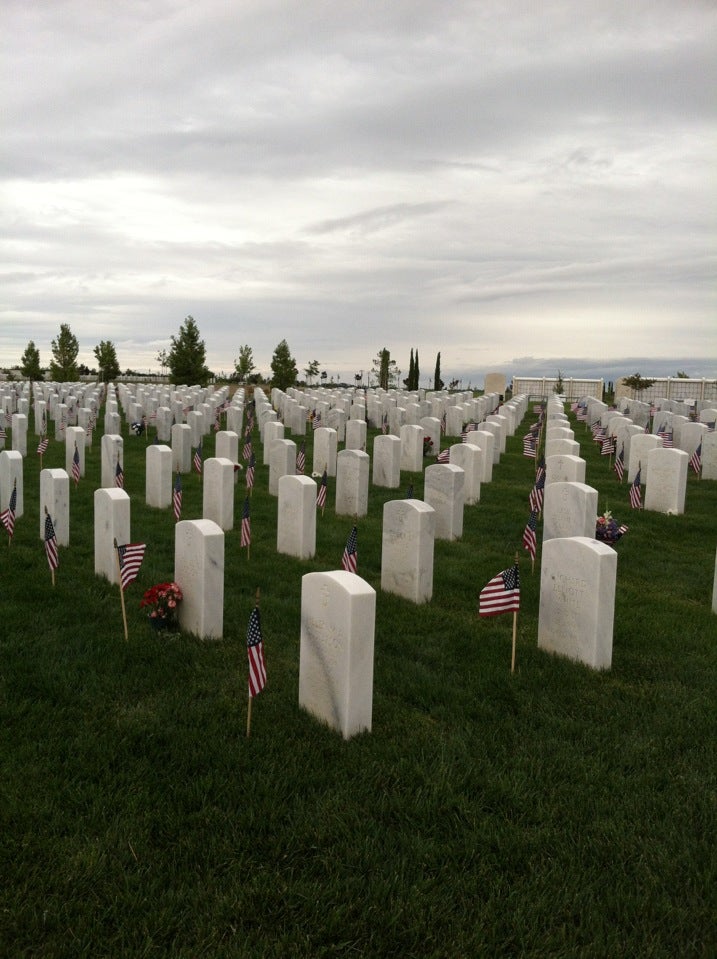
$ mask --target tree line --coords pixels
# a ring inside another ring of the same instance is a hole
[[[206,364],[206,346],[194,317],[188,315],[170,340],[170,348],[160,350],[156,357],[163,374],[167,369],[173,382],[206,385],[214,376]],[[78,362],[79,342],[68,324],[62,323],[57,337],[51,341],[52,358],[47,371],[53,381],[76,381],[81,374],[95,373]],[[403,384],[408,390],[418,390],[420,380],[419,349],[411,347],[407,376],[401,381],[401,370],[385,346],[373,360],[371,372],[378,386],[386,390]],[[270,364],[272,384],[283,390],[298,384],[298,367],[285,338],[275,348]],[[99,379],[109,383],[121,374],[115,344],[109,340],[102,340],[92,349],[96,359]],[[242,344],[234,361],[234,376],[240,384],[260,383],[262,377],[256,370],[252,348],[247,344]],[[30,339],[21,359],[20,370],[23,379],[42,380],[44,371],[36,344]],[[320,369],[319,361],[313,358],[303,370],[308,385],[317,378],[324,384],[328,377],[327,371]],[[432,389],[442,390],[445,384],[441,376],[441,353],[437,352]],[[363,384],[364,374],[363,369],[354,376],[357,385]],[[452,380],[449,386],[454,389],[458,380]]]

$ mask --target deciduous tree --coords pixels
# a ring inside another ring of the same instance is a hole
[[[291,354],[287,341],[284,338],[275,349],[271,360],[272,380],[274,386],[282,390],[284,390],[295,385],[297,380],[298,372],[294,358]]]
[[[102,382],[107,383],[117,378],[120,372],[120,367],[118,361],[114,344],[108,340],[102,340],[94,349],[94,354],[97,360],[100,378]]]
[[[235,361],[235,367],[239,381],[245,384],[256,367],[253,360],[253,351],[251,347],[247,345],[243,345],[239,347],[239,359]]]
[[[178,336],[171,336],[171,347],[167,358],[167,362],[173,381],[178,383],[206,385],[211,374],[206,365],[206,351],[205,342],[201,338],[197,323],[190,314],[179,328]]]
[[[40,363],[40,355],[39,351],[35,345],[34,341],[30,340],[21,359],[21,372],[23,377],[34,382],[42,378],[42,371]]]
[[[78,339],[72,333],[69,324],[61,324],[59,336],[51,341],[51,346],[53,358],[50,364],[50,374],[52,379],[56,381],[72,381],[77,380],[78,376],[77,358],[79,351]]]

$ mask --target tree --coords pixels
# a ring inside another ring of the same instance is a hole
[[[684,371],[677,371],[676,376],[676,378],[680,378],[685,379],[689,378],[689,374]]]
[[[312,379],[319,374],[319,362],[316,360],[312,360],[304,370],[306,375],[307,381],[310,385]]]
[[[420,375],[419,364],[419,359],[418,348],[416,348],[415,355],[414,366],[413,379],[413,383],[412,390],[419,390],[419,379]]]
[[[326,380],[328,375],[326,370],[325,370],[321,372],[320,377],[321,379],[324,384]]]
[[[251,347],[247,345],[243,345],[239,347],[239,359],[235,361],[235,368],[240,382],[247,382],[255,368],[253,357],[253,351]]]
[[[558,368],[558,373],[555,385],[552,390],[557,394],[562,394],[564,390],[564,383],[562,375],[562,371]]]
[[[28,380],[35,381],[42,378],[42,371],[40,363],[40,354],[34,342],[30,340],[21,358],[21,375]]]
[[[76,380],[78,376],[77,359],[79,348],[78,340],[72,333],[68,324],[61,324],[59,336],[51,341],[53,359],[50,364],[50,374],[52,379],[56,381],[71,381]]]
[[[414,366],[414,357],[413,350],[411,347],[410,355],[408,376],[404,380],[404,384],[408,390],[413,390]]]
[[[162,375],[164,375],[164,372],[167,367],[168,359],[168,354],[166,349],[162,349],[157,353],[156,360],[160,365],[160,370]]]
[[[94,349],[94,354],[97,360],[100,378],[102,382],[107,383],[115,379],[120,374],[120,367],[118,362],[114,344],[108,340],[102,340]]]
[[[181,325],[177,336],[171,336],[171,347],[167,359],[167,364],[174,382],[179,383],[206,385],[210,376],[210,372],[205,364],[206,358],[206,349],[204,341],[200,337],[199,330],[195,320],[190,314]]]
[[[444,382],[441,378],[441,371],[440,364],[441,354],[439,351],[437,355],[435,367],[434,382],[434,390],[439,391],[443,388]]]
[[[633,390],[633,398],[637,398],[644,390],[649,388],[654,385],[655,380],[653,379],[644,378],[637,372],[629,377],[624,377],[622,381],[624,385]]]
[[[295,361],[291,354],[286,340],[282,339],[275,349],[271,360],[272,380],[273,385],[281,390],[285,390],[290,387],[294,386],[297,380],[298,372]]]
[[[390,386],[396,384],[401,372],[397,367],[396,361],[391,359],[389,349],[383,348],[373,360],[373,372],[377,377],[379,387],[387,391]]]

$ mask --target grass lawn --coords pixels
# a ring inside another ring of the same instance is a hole
[[[574,425],[590,484],[629,531],[619,544],[612,669],[601,673],[537,650],[540,551],[534,576],[521,546],[534,464],[522,455],[522,435],[534,416],[528,413],[475,507],[466,507],[462,540],[435,544],[433,601],[420,607],[380,591],[382,508],[413,482],[416,497],[423,496],[422,474],[402,475],[400,491],[370,488],[369,515],[358,522],[358,573],[377,590],[373,730],[346,742],[298,708],[301,575],[338,568],[352,521],[335,515],[332,480],[325,515],[317,518],[317,556],[304,562],[276,554],[276,512],[256,430],[257,478],[251,504],[251,558],[239,547],[243,477],[237,486],[235,526],[225,537],[224,639],[214,642],[152,632],[138,603],[145,588],[174,574],[174,516],[145,506],[145,439],[124,433],[125,488],[130,495],[132,539],[148,543],[140,576],[126,591],[130,641],[124,641],[118,588],[94,576],[93,494],[100,477],[99,436],[87,456],[87,474],[71,492],[71,542],[62,550],[54,589],[39,535],[39,461],[32,436],[24,466],[25,505],[11,546],[0,536],[0,957],[312,957],[706,957],[717,956],[717,754],[715,733],[717,617],[710,611],[717,533],[717,485],[689,474],[685,515],[677,517],[629,510],[627,483],[619,484],[582,424]],[[489,579],[510,563],[521,551],[522,588],[515,675],[510,674],[512,616],[479,619],[476,595]],[[269,682],[253,705],[251,739],[246,737],[247,685],[246,625],[259,586]],[[185,475],[183,519],[202,516],[201,481]],[[64,446],[51,441],[43,466],[64,468]],[[213,455],[214,435],[204,438],[204,456]]]

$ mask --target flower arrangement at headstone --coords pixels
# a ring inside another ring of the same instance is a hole
[[[596,531],[595,536],[597,540],[604,542],[609,545],[612,545],[620,540],[623,535],[628,531],[628,526],[619,524],[613,516],[611,511],[606,509],[602,515],[596,518]]]
[[[430,436],[423,436],[423,455],[427,456],[431,455],[433,448],[433,442]]]
[[[182,590],[176,582],[163,582],[155,585],[146,590],[140,603],[140,607],[148,610],[147,615],[151,626],[157,630],[177,631],[179,627],[177,617],[178,607],[183,598]]]

